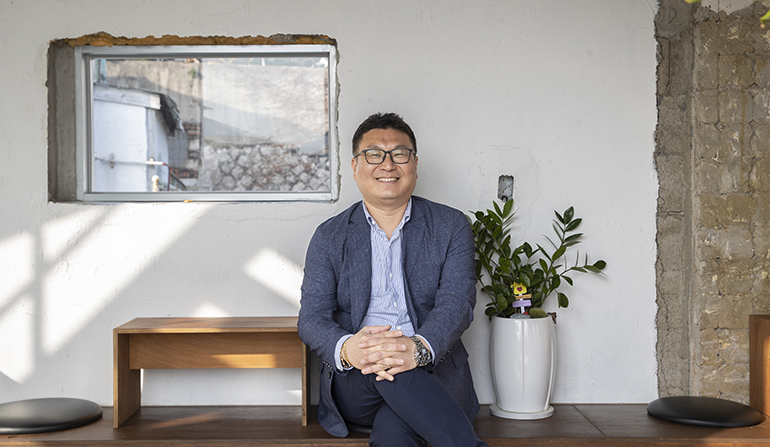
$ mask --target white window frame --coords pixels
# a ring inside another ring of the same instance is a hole
[[[336,123],[337,111],[336,49],[334,45],[320,44],[316,45],[203,45],[177,46],[121,46],[103,47],[81,46],[75,48],[76,139],[77,200],[88,202],[176,202],[191,201],[226,202],[331,201],[337,200],[339,196],[339,148]],[[93,118],[92,114],[93,90],[91,63],[92,59],[161,58],[191,58],[195,57],[215,57],[219,58],[238,57],[328,57],[328,99],[330,181],[330,190],[322,192],[304,191],[213,191],[209,192],[189,191],[134,192],[92,192],[92,176]]]

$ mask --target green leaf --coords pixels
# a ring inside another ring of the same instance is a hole
[[[483,252],[486,256],[490,256],[494,248],[494,241],[491,240],[487,242],[484,248],[484,252]]]
[[[606,263],[604,260],[600,260],[593,264],[593,267],[598,268],[596,269],[602,270],[606,267]]]
[[[499,309],[504,310],[508,307],[508,303],[505,297],[501,295],[498,295],[496,304]]]
[[[600,273],[601,271],[602,270],[592,265],[585,265],[584,268],[589,271],[595,273]]]
[[[497,314],[497,310],[493,307],[487,307],[485,310],[485,312],[486,316],[490,318],[490,319]]]
[[[513,203],[514,203],[512,199],[509,199],[505,204],[503,210],[504,217],[505,215],[507,217],[511,212],[513,207]]]
[[[581,236],[582,238],[583,233],[575,233],[577,234],[573,234],[565,238],[564,242],[567,243],[578,242],[578,240]]]
[[[564,293],[558,293],[558,303],[559,307],[563,307],[565,308],[569,306],[569,301],[567,297]]]
[[[573,282],[572,278],[571,278],[567,276],[562,275],[562,278],[571,286],[573,286]]]
[[[556,276],[552,278],[551,283],[551,290],[555,290],[561,285],[561,281],[559,277],[560,276]]]
[[[543,271],[544,272],[546,272],[548,270],[548,266],[545,260],[541,259],[540,258],[539,263]]]
[[[496,214],[491,210],[487,210],[488,214],[491,219],[492,222],[497,224],[498,225],[502,225],[503,223],[501,217]]]
[[[523,248],[525,255],[529,258],[531,258],[533,254],[533,250],[531,246],[527,243],[525,242],[521,247]]]
[[[566,248],[568,247],[561,246],[553,255],[553,261],[555,261],[563,256],[566,251]]]
[[[558,212],[554,211],[555,215],[556,215],[559,222],[563,224],[565,224],[565,221],[563,217]]]
[[[498,202],[493,202],[493,207],[494,205],[495,210],[499,216],[503,217],[503,213],[497,203]]]
[[[564,214],[565,222],[563,223],[568,223],[573,220],[572,219],[574,214],[574,209],[573,207],[569,207],[565,212]]]
[[[566,230],[567,232],[575,230],[580,224],[582,221],[582,219],[581,218],[577,218],[569,223],[566,227]]]

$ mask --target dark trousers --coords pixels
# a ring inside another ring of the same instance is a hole
[[[421,367],[394,375],[395,381],[376,381],[376,374],[363,375],[357,370],[353,370],[344,376],[336,375],[332,384],[332,392],[336,405],[345,420],[360,425],[373,426],[369,442],[370,446],[385,447],[425,446],[425,440],[435,447],[462,447],[487,446],[475,433],[473,426],[460,406],[440,380]]]

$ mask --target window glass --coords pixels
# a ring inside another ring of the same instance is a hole
[[[337,197],[332,171],[336,158],[332,136],[333,58],[331,46],[290,46],[247,48],[232,52],[230,48],[207,48],[202,55],[200,47],[186,48],[182,55],[177,48],[167,54],[155,47],[115,48],[116,55],[104,49],[83,50],[85,119],[88,129],[83,149],[83,191],[85,200],[121,199],[132,200],[329,200]]]

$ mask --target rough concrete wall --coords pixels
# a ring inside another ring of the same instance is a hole
[[[731,14],[716,12],[701,6],[683,6],[680,0],[662,1],[659,16],[675,10],[677,32],[669,37],[659,25],[660,66],[671,70],[659,70],[659,115],[657,161],[661,184],[658,221],[658,285],[659,395],[686,394],[720,397],[743,402],[748,402],[748,326],[750,313],[769,313],[770,229],[770,116],[767,111],[770,94],[770,48],[767,31],[760,27],[759,18],[768,8],[758,3]],[[682,214],[675,212],[680,198]]]
[[[658,42],[658,119],[655,160],[659,175],[659,189],[657,227],[658,258],[656,264],[658,313],[657,318],[657,333],[658,387],[660,396],[687,395],[689,391],[690,354],[689,349],[689,312],[690,278],[692,260],[690,180],[691,162],[691,109],[693,46],[692,37],[692,7],[681,0],[662,1],[656,19],[656,35]]]

